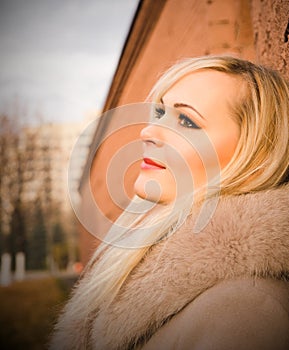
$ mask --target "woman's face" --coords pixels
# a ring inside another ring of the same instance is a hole
[[[141,132],[141,138],[143,142],[144,150],[140,173],[135,183],[135,191],[138,196],[151,201],[165,204],[170,203],[183,194],[195,191],[207,182],[208,178],[218,176],[222,168],[228,164],[235,150],[239,137],[239,126],[232,116],[232,106],[237,102],[242,90],[242,84],[240,79],[218,71],[204,69],[186,75],[171,87],[163,96],[160,104],[155,105],[151,122]]]

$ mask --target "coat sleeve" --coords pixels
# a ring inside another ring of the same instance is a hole
[[[289,306],[288,289],[284,288],[284,284],[280,286],[273,282],[256,281],[252,280],[236,280],[223,283],[210,289],[203,293],[186,307],[167,324],[156,337],[156,343],[166,342],[164,349],[185,350],[244,350],[258,349],[267,350],[281,350],[289,349]],[[151,349],[158,348],[155,344]]]

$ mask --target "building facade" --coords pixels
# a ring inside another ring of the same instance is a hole
[[[152,87],[162,73],[174,63],[184,58],[213,54],[229,54],[263,64],[279,71],[289,79],[287,64],[289,57],[288,36],[289,2],[284,0],[161,0],[142,0],[139,5],[107,96],[104,111],[108,111],[119,106],[145,101]],[[112,189],[121,203],[127,203],[133,194],[133,183],[136,178],[140,162],[133,163],[125,173],[125,190],[121,185],[124,175],[120,172],[116,172],[113,181],[107,182],[108,167],[115,154],[115,150],[121,149],[125,144],[136,142],[143,124],[139,123],[122,134],[113,132],[108,138],[109,131],[115,130],[114,119],[108,117],[101,120],[94,135],[90,153],[82,179],[80,189],[83,211],[87,213],[82,224],[81,243],[82,259],[85,263],[91,253],[123,209],[111,196]],[[123,159],[130,159],[130,154],[123,154]],[[91,196],[97,204],[97,208],[92,202]],[[136,160],[141,158],[136,154]]]

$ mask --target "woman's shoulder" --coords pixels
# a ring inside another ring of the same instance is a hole
[[[195,326],[204,331],[202,339],[202,332],[197,332],[200,336],[200,342],[210,342],[210,339],[214,339],[214,343],[219,342],[222,349],[231,348],[238,349],[238,344],[241,348],[268,349],[285,349],[289,348],[289,282],[273,279],[250,279],[248,278],[225,281],[209,289],[201,295],[192,303],[187,308],[184,313],[187,320],[190,321],[190,317]],[[276,346],[280,341],[280,347]]]
[[[237,278],[225,280],[208,289],[204,292],[194,301],[196,304],[205,302],[205,305],[208,305],[208,300],[211,303],[222,301],[230,306],[232,305],[229,301],[245,301],[248,306],[248,302],[260,299],[263,301],[263,306],[265,306],[265,300],[273,302],[280,303],[289,315],[289,280],[273,278],[267,278],[247,277],[245,278]],[[259,303],[256,307],[261,306]],[[242,303],[241,306],[245,306]]]
[[[169,337],[167,349],[173,348],[173,343],[175,349],[215,349],[285,349],[289,349],[289,282],[273,279],[242,278],[224,281],[206,290],[167,323],[151,340],[152,344]],[[147,347],[152,350],[157,347]]]

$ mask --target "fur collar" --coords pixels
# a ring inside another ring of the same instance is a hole
[[[92,349],[127,349],[149,337],[164,323],[193,300],[201,293],[224,279],[231,279],[244,276],[256,276],[280,278],[284,274],[289,274],[289,261],[288,257],[289,249],[289,184],[281,188],[238,196],[227,197],[220,200],[217,209],[208,225],[198,234],[192,234],[194,219],[190,219],[173,235],[168,239],[154,246],[130,275],[118,296],[109,309],[100,313],[94,322],[91,337]]]

